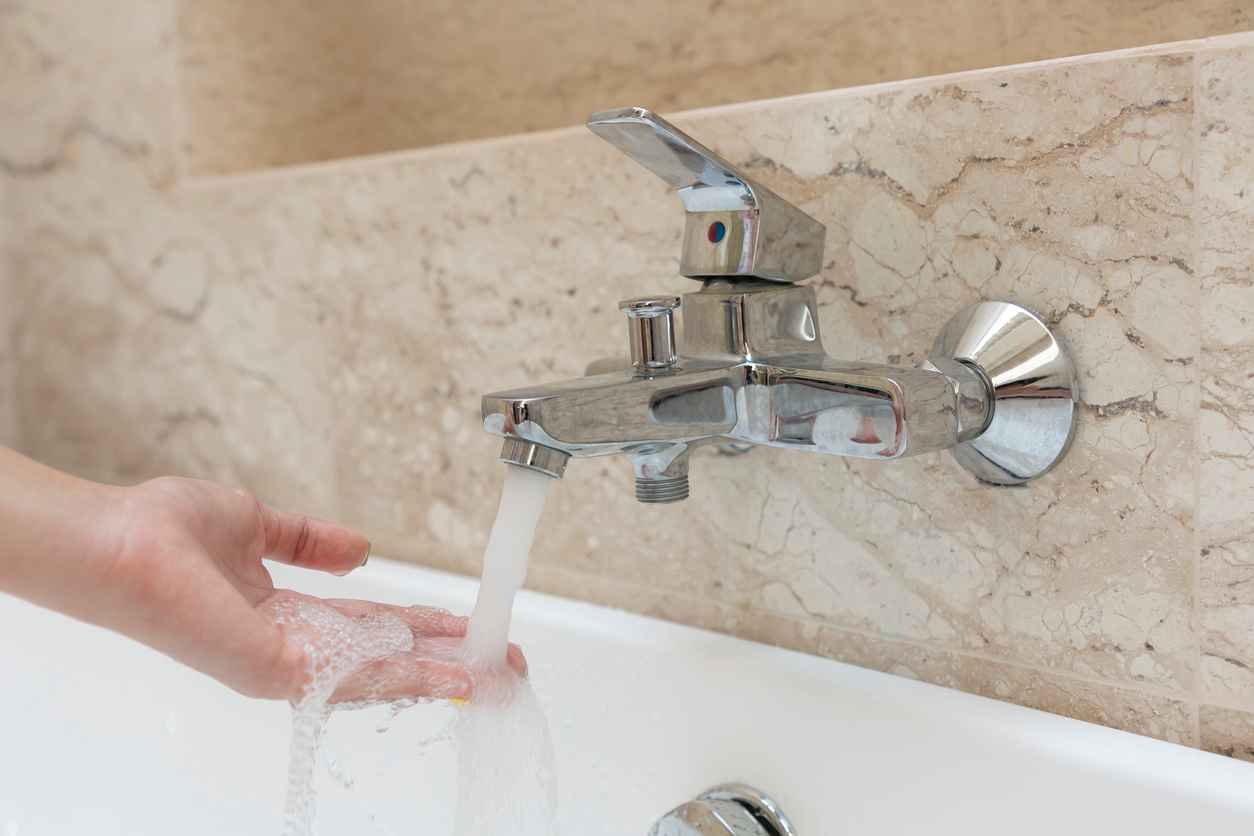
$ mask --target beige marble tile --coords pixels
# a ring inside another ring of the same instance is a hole
[[[17,432],[18,412],[16,401],[16,361],[14,347],[14,332],[18,315],[18,302],[15,292],[15,276],[10,256],[12,249],[8,219],[11,214],[8,197],[8,179],[0,175],[0,446],[21,447]]]
[[[618,315],[615,303],[637,284],[638,259],[627,256],[641,227],[621,229],[616,213],[646,217],[664,243],[653,250],[671,252],[676,233],[650,215],[637,194],[592,212],[580,204],[554,213],[551,205],[585,186],[587,157],[613,159],[584,136],[575,135],[534,146],[511,145],[345,170],[334,175],[242,183],[229,189],[208,188],[187,194],[204,228],[232,230],[223,240],[228,274],[262,263],[270,280],[299,296],[302,281],[330,299],[326,311],[335,336],[325,339],[329,373],[315,383],[332,410],[338,512],[347,520],[369,528],[383,552],[418,555],[447,568],[476,571],[499,489],[498,443],[479,428],[479,396],[490,389],[530,380],[581,374],[590,355],[619,353],[619,334],[604,321]],[[602,561],[597,535],[616,539],[633,504],[622,462],[604,461],[575,468],[552,499],[546,520],[585,519],[584,525],[544,524],[535,560],[598,571]],[[603,246],[623,254],[618,271],[594,265]],[[612,508],[616,528],[597,527],[588,509]],[[524,180],[502,197],[498,185],[517,174]],[[674,273],[669,256],[658,256],[657,274]],[[517,219],[549,217],[540,230]],[[553,164],[560,159],[580,159],[578,170]],[[264,351],[250,350],[255,363],[268,364]],[[482,209],[458,208],[482,201]],[[519,352],[529,342],[540,350]]]
[[[1254,28],[1254,12],[1241,0],[1122,0],[1095,4],[1086,0],[965,0],[943,3],[885,0],[870,5],[849,0],[706,0],[682,3],[644,0],[629,4],[559,0],[522,4],[475,0],[370,0],[351,4],[302,0],[180,2],[179,41],[188,130],[184,146],[193,171],[216,173],[347,156],[578,124],[592,111],[635,103],[671,111],[1194,38]]]
[[[829,227],[828,264],[819,280],[822,326],[838,356],[918,363],[948,313],[978,298],[1016,298],[1058,325],[1081,366],[1085,412],[1074,452],[1058,473],[1027,491],[991,491],[973,484],[945,457],[926,457],[885,467],[861,462],[807,460],[762,450],[756,463],[705,461],[718,475],[708,481],[699,467],[695,483],[712,491],[696,516],[727,570],[724,599],[787,614],[1106,678],[1188,689],[1194,680],[1195,640],[1190,629],[1195,393],[1189,370],[1197,351],[1196,284],[1190,263],[1191,64],[1184,56],[1116,61],[1092,67],[1030,70],[963,81],[788,106],[769,123],[799,126],[787,134],[763,123],[757,110],[728,115],[730,151],[738,159],[788,160],[790,170],[759,161],[759,173],[788,194],[802,193]],[[1154,313],[1165,304],[1179,313],[1168,321]],[[975,120],[998,128],[990,132],[969,129]],[[930,134],[927,144],[906,139]]]
[[[1208,694],[1254,708],[1254,515],[1254,325],[1254,278],[1248,246],[1254,227],[1254,103],[1254,47],[1206,51],[1199,56],[1198,256],[1202,293],[1202,395],[1200,421],[1201,466],[1199,540],[1201,545],[1200,592],[1204,684]]]
[[[1,227],[0,230],[0,264],[0,445],[16,448],[21,446],[17,431],[18,411],[16,401],[16,368],[14,346],[14,329],[16,317],[16,303],[11,270],[5,255],[9,250]],[[0,219],[4,217],[3,183],[0,183]]]
[[[1254,762],[1254,714],[1203,704],[1200,709],[1200,746],[1206,750],[1247,761]]]
[[[47,454],[65,464],[109,476],[112,462],[96,471],[92,462],[126,454],[110,447],[103,434],[121,432],[113,407],[119,388],[79,352],[105,344],[125,348],[117,327],[124,319],[112,306],[124,307],[139,286],[195,281],[182,275],[186,264],[160,258],[180,237],[179,226],[164,194],[175,178],[175,127],[169,120],[175,85],[172,45],[173,12],[166,0],[131,3],[132,17],[102,8],[88,11],[71,2],[9,3],[0,8],[0,111],[7,129],[0,132],[0,196],[3,200],[4,272],[9,276],[5,303],[15,328],[9,337],[18,361],[14,397],[33,397],[34,412],[18,415],[18,436],[29,421],[34,449],[49,448],[41,432],[59,440]],[[57,339],[62,325],[71,316],[85,333],[83,345],[68,346]],[[82,305],[58,311],[57,287],[70,287]],[[80,427],[61,433],[69,408],[78,411]],[[152,412],[151,403],[135,402],[144,419]],[[88,397],[93,389],[110,393],[97,403]],[[60,395],[80,399],[75,407],[56,399]]]
[[[829,225],[828,261],[816,282],[828,348],[841,357],[918,363],[945,317],[976,298],[1013,297],[1057,324],[1083,371],[1083,418],[1074,452],[1058,471],[1025,491],[978,488],[944,455],[879,466],[760,450],[738,459],[703,453],[693,464],[694,498],[681,507],[636,506],[627,465],[615,460],[576,461],[548,504],[534,556],[533,586],[894,672],[1178,742],[1195,743],[1193,716],[1201,687],[1235,705],[1253,622],[1244,527],[1245,407],[1244,252],[1243,52],[1177,52],[1114,56],[681,115],[676,120]],[[479,394],[495,388],[580,374],[590,358],[623,353],[617,299],[693,285],[674,275],[682,217],[673,195],[592,136],[572,131],[243,178],[178,182],[172,7],[152,0],[144,25],[126,26],[67,2],[4,6],[3,55],[22,83],[0,72],[0,107],[31,130],[0,133],[6,250],[19,315],[13,341],[22,446],[51,463],[101,478],[128,481],[171,471],[244,484],[274,502],[340,518],[370,532],[380,552],[474,573],[499,493],[498,443],[478,428]],[[1207,746],[1241,745],[1243,731],[1210,712],[1201,723]]]
[[[829,347],[843,357],[918,362],[944,316],[976,298],[1010,296],[1057,322],[1084,370],[1086,411],[1075,452],[1060,472],[1031,490],[1000,492],[977,487],[943,456],[885,467],[759,451],[743,461],[703,455],[694,466],[695,498],[684,507],[642,508],[629,501],[629,473],[620,461],[577,462],[555,494],[537,548],[535,563],[630,582],[646,576],[653,588],[1097,677],[1182,690],[1192,688],[1197,656],[1191,625],[1195,389],[1188,372],[1197,350],[1196,295],[1189,241],[1192,65],[1188,56],[1169,55],[1042,69],[858,95],[771,104],[681,121],[829,223],[829,261],[818,282]],[[680,214],[662,187],[581,132],[203,188],[194,199],[204,228],[234,228],[225,245],[227,264],[262,263],[280,287],[313,280],[340,303],[323,397],[337,405],[336,470],[340,513],[375,532],[380,544],[448,567],[474,570],[493,508],[496,444],[477,429],[478,395],[486,389],[580,373],[588,358],[621,352],[614,300],[649,290],[685,288],[673,273]],[[944,138],[924,145],[904,141],[926,130]],[[970,130],[972,119],[998,126],[998,131]],[[1182,315],[1167,319],[1153,315],[1164,304]]]
[[[1191,307],[1188,241],[1191,188],[1178,160],[1189,159],[1191,67],[1188,56],[1159,56],[1055,68],[750,108],[683,121],[830,224],[829,263],[819,281],[828,345],[841,356],[917,362],[943,316],[980,297],[1011,295],[1059,323],[1085,370],[1087,414],[1074,455],[1058,475],[1030,491],[996,492],[976,487],[940,456],[884,468],[760,451],[744,462],[705,457],[696,466],[697,499],[684,508],[642,509],[627,501],[628,472],[617,462],[578,463],[556,497],[536,561],[628,580],[644,575],[658,588],[1124,681],[1187,689],[1195,660],[1189,624],[1191,494],[1176,487],[1191,462],[1192,389],[1180,371],[1195,351],[1196,334],[1144,314],[1156,304]],[[152,258],[116,263],[133,243],[109,227],[98,233],[105,245],[51,262],[38,243],[23,273],[40,290],[32,332],[47,331],[75,304],[86,306],[45,361],[65,370],[35,378],[29,402],[55,403],[64,424],[28,413],[35,446],[109,457],[121,476],[172,464],[252,483],[270,456],[269,479],[372,530],[383,548],[472,568],[493,509],[478,496],[497,479],[492,442],[477,429],[477,400],[483,390],[533,379],[578,374],[589,357],[620,352],[614,300],[650,289],[642,275],[671,288],[679,212],[661,187],[583,133],[184,191],[162,205],[213,291],[179,317],[152,313],[151,293],[126,306],[80,272],[142,287]],[[177,385],[160,368],[125,399],[77,385],[78,357],[89,354],[107,382],[156,345],[180,346],[155,358],[198,370]],[[157,442],[155,462],[121,437],[93,447],[92,423],[73,423],[101,401],[112,406],[119,435],[153,409],[188,446]],[[943,138],[926,144],[905,142],[925,129]],[[259,426],[267,443],[244,445]],[[976,118],[999,130],[971,131]]]
[[[90,147],[107,148],[129,167],[140,167],[154,183],[169,183],[173,175],[178,126],[171,117],[177,102],[173,40],[174,11],[169,0],[133,0],[124,15],[106,7],[84,8],[67,0],[50,0],[46,3],[8,2],[0,11],[0,104],[8,124],[21,124],[21,130],[0,130],[0,172],[20,182],[53,176],[76,164],[78,155]],[[107,176],[80,185],[108,194]],[[15,192],[9,204],[21,212],[24,201]]]
[[[327,437],[333,411],[317,399],[321,337],[316,298],[271,285],[265,266],[232,264],[233,276],[224,280],[223,229],[205,230],[174,188],[177,126],[170,117],[174,108],[173,10],[169,2],[153,1],[134,7],[135,21],[102,8],[93,15],[70,3],[31,4],[9,19],[8,31],[29,56],[16,63],[26,77],[0,93],[28,130],[2,133],[11,248],[7,251],[19,311],[16,337],[19,431],[24,448],[53,464],[109,481],[132,482],[164,471],[194,474],[246,485],[277,501],[300,501],[329,514],[334,490]]]

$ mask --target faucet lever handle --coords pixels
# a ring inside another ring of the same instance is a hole
[[[663,118],[645,108],[634,107],[597,113],[588,118],[587,126],[590,130],[612,144],[680,192],[680,197],[689,211],[717,208],[731,210],[757,206],[757,200],[747,181],[731,164]],[[701,193],[700,189],[715,190]]]
[[[692,278],[729,277],[751,277],[783,282],[796,282],[816,274],[821,266],[826,227],[806,213],[736,170],[730,163],[664,119],[645,108],[635,107],[592,114],[586,126],[676,189],[687,213],[680,269],[681,274]]]

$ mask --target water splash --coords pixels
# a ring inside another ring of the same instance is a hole
[[[457,836],[554,836],[557,797],[552,744],[545,716],[530,684],[508,671],[476,678],[476,699],[463,708],[453,729],[458,759],[458,793],[454,831]]]
[[[414,642],[410,629],[400,618],[387,613],[374,614],[358,619],[352,619],[326,605],[295,595],[277,595],[263,606],[270,618],[284,627],[287,640],[299,642],[309,661],[309,681],[300,700],[293,705],[289,769],[282,836],[310,836],[316,811],[314,775],[319,747],[330,715],[329,701],[339,683],[371,662],[412,649]]]
[[[387,713],[376,725],[375,729],[376,733],[382,734],[388,732],[399,715],[406,710],[425,701],[424,700],[405,698],[392,702],[388,707]]]

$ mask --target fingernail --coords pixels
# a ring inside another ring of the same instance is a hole
[[[353,568],[335,572],[336,575],[343,576],[348,574],[353,571],[365,567],[369,560],[372,553],[372,544],[368,542],[367,549],[365,555],[359,564]]]
[[[529,664],[520,647],[511,643],[507,652],[507,662],[509,662],[511,668],[514,668],[521,678],[526,679],[529,677]],[[513,666],[516,662],[518,667]]]

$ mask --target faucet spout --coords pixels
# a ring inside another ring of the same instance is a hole
[[[675,444],[689,444],[726,435],[736,426],[733,367],[695,362],[672,367],[660,373],[643,372],[633,368],[568,381],[489,394],[481,400],[484,430],[538,445],[579,458],[620,453],[645,454]]]
[[[499,459],[503,463],[532,470],[555,479],[560,479],[564,476],[566,465],[571,455],[558,450],[512,437],[505,437]]]

